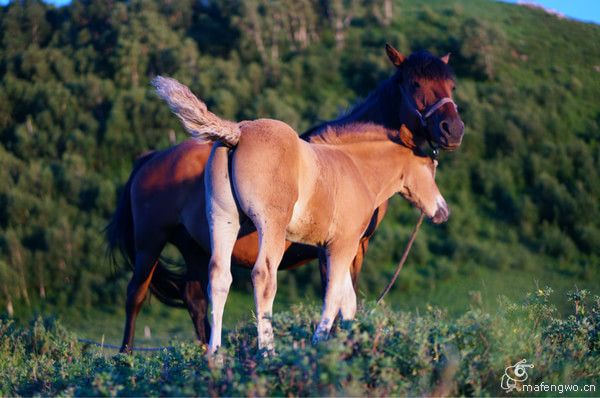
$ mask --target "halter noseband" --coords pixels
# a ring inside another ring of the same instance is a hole
[[[414,112],[416,113],[420,120],[422,127],[427,127],[427,119],[432,116],[435,112],[445,104],[450,103],[454,105],[455,109],[457,109],[456,103],[449,97],[443,97],[426,109],[425,113],[423,114],[418,110],[415,105]]]
[[[425,108],[423,112],[419,111],[413,99],[405,92],[404,88],[400,88],[405,97],[409,102],[410,106],[412,106],[414,113],[418,116],[422,128],[427,128],[427,119],[433,115],[437,110],[447,103],[451,103],[456,110],[458,107],[451,97],[445,97],[441,98],[432,105]],[[435,161],[438,158],[439,150],[437,146],[433,144],[430,138],[428,136],[427,141],[432,150],[432,154],[431,156]]]

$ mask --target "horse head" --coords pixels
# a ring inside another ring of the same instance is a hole
[[[426,140],[434,148],[441,148],[447,150],[455,150],[460,146],[464,132],[464,126],[452,97],[455,86],[455,80],[448,64],[449,54],[439,58],[426,51],[418,51],[406,57],[390,45],[386,45],[386,52],[392,63],[396,68],[396,72],[392,78],[397,94],[399,110],[402,114],[409,114],[402,119],[408,120],[408,127],[419,136],[420,141]]]

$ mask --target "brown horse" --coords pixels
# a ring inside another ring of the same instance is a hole
[[[206,289],[208,262],[210,256],[208,231],[204,206],[204,168],[212,145],[189,140],[171,148],[147,154],[138,160],[124,189],[116,211],[106,231],[110,249],[119,249],[134,268],[134,274],[128,288],[126,311],[127,315],[122,351],[127,351],[133,344],[135,321],[148,288],[164,303],[175,306],[187,306],[199,340],[204,342],[208,333]],[[415,145],[421,146],[428,141],[446,149],[454,149],[460,142],[463,126],[454,124],[439,126],[442,120],[434,115],[429,122],[423,117],[436,95],[437,86],[451,79],[450,72],[433,63],[436,58],[424,52],[414,54],[403,63],[404,57],[389,45],[386,49],[390,59],[398,68],[394,76],[386,80],[363,102],[342,118],[317,126],[300,136],[307,141],[319,140],[329,126],[338,126],[355,122],[370,122],[394,130],[405,124],[415,133]],[[251,268],[257,257],[258,237],[251,225],[237,242],[233,254],[233,263]],[[286,269],[303,264],[317,257],[319,250],[307,245],[287,243],[280,269]],[[370,238],[385,213],[387,202],[376,210],[354,259],[351,274],[355,285]],[[187,274],[181,277],[167,269],[158,258],[166,243],[172,243],[180,250],[187,266]],[[320,270],[325,271],[324,261]]]
[[[201,139],[222,143],[212,149],[205,176],[206,210],[210,233],[209,291],[211,306],[212,330],[208,353],[215,353],[221,343],[222,314],[231,282],[231,257],[243,223],[250,219],[259,234],[258,255],[252,271],[252,280],[254,285],[259,348],[273,351],[272,308],[276,290],[276,272],[285,252],[286,240],[323,248],[326,254],[327,266],[327,282],[322,318],[313,338],[314,343],[327,336],[338,311],[347,319],[352,319],[356,311],[356,297],[350,273],[352,261],[375,210],[395,193],[399,193],[419,208],[436,223],[447,221],[449,210],[434,181],[435,165],[431,158],[417,155],[411,146],[407,147],[402,138],[412,135],[405,126],[399,131],[367,123],[349,123],[342,126],[330,127],[319,143],[306,143],[284,122],[266,119],[236,123],[223,120],[213,114],[184,86],[172,79],[157,77],[153,82],[159,95],[165,100],[191,134]],[[435,100],[426,116],[441,112],[448,119],[458,118],[455,106],[442,112],[444,104],[455,104],[448,95]]]

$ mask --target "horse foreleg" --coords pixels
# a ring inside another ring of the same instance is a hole
[[[360,241],[357,252],[350,269],[353,287],[356,294],[358,294],[358,280],[363,263],[369,244],[371,238],[387,212],[388,202],[386,201],[375,210],[372,216],[369,224],[363,236]]]
[[[356,294],[352,286],[352,281],[350,273],[350,264],[356,253],[354,249],[356,246],[352,245],[352,250],[345,248],[328,248],[327,257],[327,284],[321,319],[313,336],[312,342],[316,343],[327,338],[337,314],[340,310],[344,320],[353,318],[356,311]]]
[[[321,297],[323,301],[325,300],[325,296],[327,285],[327,258],[326,253],[324,250],[320,250],[318,255],[320,275],[321,279],[321,286],[322,288],[321,293]]]
[[[358,250],[353,260],[350,268],[350,272],[353,290],[358,294],[358,280],[362,267],[364,259],[369,243],[369,238],[363,237],[360,242],[358,246]]]
[[[127,289],[126,308],[126,320],[123,341],[119,352],[131,352],[133,345],[135,330],[135,324],[137,317],[147,293],[157,261],[158,253],[149,254],[139,250],[136,256],[136,260],[134,272]]]
[[[356,289],[353,283],[351,273],[347,273],[343,280],[343,298],[341,301],[340,312],[342,319],[346,321],[353,320],[356,314],[357,308],[357,298]]]

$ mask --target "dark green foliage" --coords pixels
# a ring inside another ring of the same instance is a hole
[[[530,294],[522,304],[500,299],[500,312],[489,314],[478,309],[475,296],[472,309],[454,319],[437,308],[429,308],[423,313],[398,312],[368,305],[360,310],[356,321],[338,326],[329,340],[316,346],[310,345],[310,338],[317,322],[317,309],[299,306],[274,317],[277,355],[266,358],[256,351],[256,334],[253,322],[241,323],[226,334],[224,348],[217,362],[208,361],[203,348],[193,344],[174,342],[171,349],[157,353],[125,355],[79,343],[73,335],[52,319],[38,318],[23,328],[8,320],[0,320],[0,393],[4,395],[149,396],[407,396],[442,395],[501,396],[500,381],[505,367],[525,358],[536,367],[529,371],[531,384],[594,384],[600,371],[600,297],[590,297],[587,291],[575,291],[568,298],[574,306],[572,314],[562,318],[548,301],[552,290],[547,288]]]
[[[375,87],[376,83],[392,72],[382,48],[387,40],[406,53],[423,47],[441,55],[449,51],[458,82],[456,99],[467,127],[463,146],[457,154],[443,154],[437,179],[453,213],[447,226],[425,226],[408,261],[416,266],[401,277],[400,289],[409,294],[424,292],[445,281],[460,280],[483,267],[504,272],[517,269],[539,277],[552,272],[580,281],[597,279],[600,260],[600,119],[599,26],[558,19],[534,9],[484,1],[393,1],[393,19],[384,13],[386,1],[199,1],[76,1],[60,9],[35,0],[14,2],[0,9],[0,304],[24,309],[40,305],[112,305],[124,292],[126,273],[113,274],[104,256],[102,231],[136,157],[148,149],[169,147],[173,134],[179,142],[186,137],[178,122],[150,91],[148,81],[157,74],[168,74],[190,85],[216,113],[231,119],[270,117],[282,119],[300,131],[336,115]],[[404,201],[394,198],[387,218],[371,244],[360,285],[371,296],[384,285],[417,216]],[[316,292],[320,287],[314,266],[288,276],[289,301],[298,297],[307,285]]]

